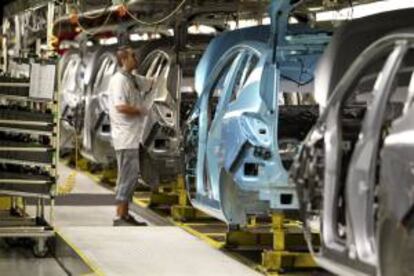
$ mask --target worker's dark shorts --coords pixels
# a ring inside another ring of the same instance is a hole
[[[116,190],[116,202],[131,202],[135,188],[138,182],[139,174],[139,149],[124,149],[122,150],[117,150],[116,154],[118,169],[118,174]]]

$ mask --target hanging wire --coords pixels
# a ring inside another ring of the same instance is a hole
[[[74,4],[76,8],[82,15],[82,17],[86,18],[87,19],[96,19],[102,17],[108,10],[112,5],[111,1],[109,1],[102,12],[96,15],[87,15],[86,12],[83,12],[78,4]]]
[[[84,32],[92,36],[98,33],[109,21],[112,15],[112,12],[110,12],[103,23],[93,32],[88,31],[86,28],[84,28],[80,22],[80,18],[78,18],[77,23],[77,24],[81,29]]]
[[[178,12],[182,7],[185,4],[186,0],[182,0],[182,1],[170,14],[159,20],[157,20],[153,22],[147,22],[139,19],[134,15],[127,9],[126,11],[131,18],[138,23],[141,24],[149,26],[158,25],[162,23],[170,18]]]

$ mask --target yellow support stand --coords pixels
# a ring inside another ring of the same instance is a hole
[[[11,197],[7,197],[3,196],[5,197],[0,197],[0,210],[6,210],[10,209],[11,203]]]
[[[283,269],[306,268],[316,268],[317,266],[314,260],[309,252],[297,251],[298,247],[306,248],[306,244],[301,227],[298,223],[286,221],[283,213],[274,213],[272,216],[272,224],[273,246],[272,250],[265,250],[262,254],[262,266],[265,271],[282,271]]]
[[[192,220],[196,218],[205,218],[206,215],[196,209],[191,205],[187,195],[184,179],[183,175],[179,175],[175,184],[173,188],[178,196],[178,200],[177,204],[171,207],[171,215],[174,220],[182,222]]]
[[[89,162],[85,159],[83,158],[79,158],[77,162],[78,162],[78,168],[82,171],[88,171],[90,167],[90,166]]]
[[[273,236],[269,229],[263,227],[263,225],[258,222],[256,216],[249,216],[248,218],[247,227],[243,229],[239,229],[235,230],[231,229],[226,233],[226,237],[225,246],[230,249],[256,249],[271,248],[273,240]]]
[[[108,168],[104,170],[103,171],[100,178],[100,182],[110,184],[114,186],[116,185],[117,174],[117,170],[114,166],[114,168]]]
[[[150,206],[152,207],[163,206],[161,205],[167,206],[171,206],[177,204],[178,200],[178,195],[173,191],[175,190],[170,190],[163,187],[161,187],[156,191],[152,192],[150,198]]]

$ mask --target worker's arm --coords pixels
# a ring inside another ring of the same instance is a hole
[[[135,116],[143,116],[147,114],[147,112],[146,108],[142,107],[136,107],[125,104],[122,104],[120,105],[115,106],[115,107],[118,112],[126,115]]]

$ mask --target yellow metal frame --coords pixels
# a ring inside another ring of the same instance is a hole
[[[272,227],[273,243],[272,250],[265,250],[262,254],[262,267],[267,271],[279,271],[288,268],[316,268],[317,266],[311,254],[307,252],[299,252],[289,251],[291,246],[298,245],[306,246],[306,240],[305,242],[301,226],[297,223],[291,221],[285,220],[285,217],[283,213],[272,213]]]
[[[178,195],[178,203],[171,207],[171,215],[174,220],[182,222],[193,220],[197,218],[206,218],[207,216],[203,213],[192,206],[188,198],[187,190],[186,190],[184,178],[182,175],[179,175],[175,184],[173,187]]]

